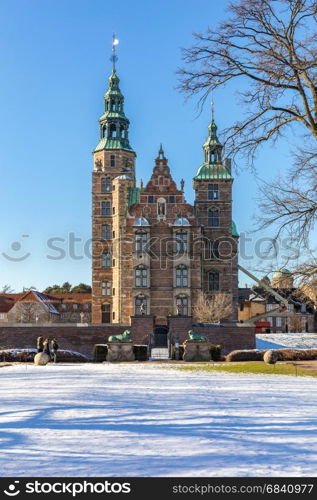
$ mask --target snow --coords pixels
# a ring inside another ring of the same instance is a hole
[[[294,348],[299,348],[310,349],[317,348],[317,333],[282,333],[280,334],[256,334],[256,345],[258,349],[273,349],[289,347]]]
[[[40,366],[21,364],[0,369],[0,394],[1,400],[0,423],[0,471],[3,476],[256,476],[315,476],[317,454],[317,384],[314,378],[270,375],[234,374],[222,372],[188,372],[158,363],[106,364],[63,364]]]

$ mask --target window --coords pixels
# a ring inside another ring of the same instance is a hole
[[[282,318],[280,317],[276,317],[276,327],[281,327],[282,325]]]
[[[188,316],[188,297],[185,295],[179,295],[176,299],[176,307],[177,315],[182,316]]]
[[[219,198],[219,185],[217,184],[209,184],[208,187],[208,200],[218,200]]]
[[[101,238],[104,239],[108,240],[111,239],[111,226],[110,224],[106,224],[101,226]]]
[[[136,232],[135,235],[135,248],[136,252],[142,252],[146,251],[148,235],[146,232]]]
[[[84,310],[88,311],[86,310],[90,310],[90,304],[88,303],[84,303],[84,304],[83,306]]]
[[[138,266],[135,270],[135,286],[138,287],[147,287],[148,279],[148,269],[143,266]]]
[[[110,216],[111,214],[111,202],[109,201],[101,201],[101,215],[106,216]]]
[[[101,307],[102,319],[102,323],[110,323],[110,304],[103,304]]]
[[[111,178],[109,177],[105,178],[102,178],[101,181],[101,192],[103,193],[110,192],[111,190]]]
[[[4,313],[0,313],[0,319],[5,319],[5,314]]]
[[[111,124],[110,127],[110,138],[115,138],[116,136],[116,126],[115,124]]]
[[[63,303],[61,306],[62,310],[66,310],[67,309],[67,305]]]
[[[183,231],[181,231],[176,233],[176,252],[179,253],[184,253],[188,252],[188,233]]]
[[[103,253],[102,256],[101,266],[104,267],[111,267],[111,254],[109,253]]]
[[[135,315],[146,315],[147,313],[147,298],[146,296],[142,294],[143,295],[138,295],[135,299]]]
[[[115,320],[115,311],[113,311],[112,316],[113,320]]]
[[[116,164],[115,159],[115,155],[110,155],[110,167],[115,167]]]
[[[105,296],[110,296],[111,294],[111,282],[107,281],[103,281],[102,284],[102,295]]]
[[[175,196],[173,195],[169,195],[168,200],[169,203],[175,203],[176,201]]]
[[[208,290],[211,292],[215,291],[219,291],[220,280],[219,279],[219,272],[215,271],[212,271],[208,273]]]
[[[181,265],[176,268],[176,287],[187,287],[188,285],[188,268],[185,266]]]
[[[219,210],[217,209],[209,209],[208,212],[208,226],[213,227],[219,227],[220,223],[219,218]]]
[[[148,203],[151,204],[149,203],[154,203],[154,196],[150,195],[149,197],[148,195]]]
[[[266,304],[266,311],[270,311],[277,308],[278,306],[278,304]]]
[[[78,305],[79,304],[75,303],[73,305],[73,310],[77,310],[78,309]]]

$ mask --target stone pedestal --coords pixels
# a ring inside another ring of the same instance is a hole
[[[135,356],[133,350],[133,342],[110,342],[107,344],[108,350],[106,360],[110,362],[121,361],[135,361]]]
[[[184,349],[183,360],[191,362],[196,361],[211,361],[210,343],[206,342],[194,342],[186,341],[183,345]]]

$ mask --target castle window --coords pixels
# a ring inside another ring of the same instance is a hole
[[[110,304],[103,304],[101,307],[102,319],[102,323],[109,323],[111,322],[111,318],[110,313],[111,315],[111,309]]]
[[[111,202],[109,201],[102,201],[101,204],[101,215],[102,215],[106,216],[111,215]]]
[[[176,287],[188,287],[188,269],[186,266],[182,265],[181,265],[176,268]]]
[[[185,295],[178,295],[180,296],[176,297],[176,309],[177,315],[182,316],[188,316],[188,297]]]
[[[147,287],[148,285],[148,269],[143,266],[138,266],[135,270],[135,286],[138,287]]]
[[[107,252],[109,253],[102,253],[101,264],[102,267],[111,267],[111,253]]]
[[[208,187],[208,200],[218,200],[219,198],[219,185],[217,184],[209,184]]]
[[[124,138],[125,132],[125,131],[124,127],[120,127],[120,137],[123,138]]]
[[[110,155],[110,167],[115,167],[115,155]]]
[[[138,295],[135,299],[135,315],[146,315],[147,313],[147,298],[146,296],[142,294],[143,295]]]
[[[110,296],[111,294],[111,282],[107,281],[103,281],[102,284],[102,295],[105,296]]]
[[[73,304],[73,309],[76,310],[78,309],[78,304],[74,303]]]
[[[173,195],[169,195],[168,200],[169,203],[175,203],[176,201],[175,196]]]
[[[210,271],[208,274],[208,291],[211,292],[219,291],[220,287],[220,277],[219,272],[215,271]]]
[[[144,252],[146,249],[148,237],[148,233],[139,231],[135,233],[135,248],[136,252]]]
[[[220,226],[219,211],[218,209],[214,209],[212,208],[208,210],[208,226],[211,227],[218,227]]]
[[[148,202],[149,204],[154,203],[154,196],[150,195],[149,197],[148,195]]]
[[[187,253],[188,251],[188,233],[184,231],[180,231],[176,233],[176,252],[179,253]]]
[[[111,226],[110,224],[106,224],[101,226],[101,238],[104,239],[108,240],[111,239]]]
[[[111,178],[109,177],[105,178],[102,178],[101,181],[101,191],[102,193],[106,193],[111,191]]]

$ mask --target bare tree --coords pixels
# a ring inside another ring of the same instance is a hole
[[[199,93],[203,102],[212,90],[237,80],[243,84],[239,89],[239,100],[247,114],[224,132],[225,152],[235,158],[238,154],[252,166],[258,148],[266,142],[273,144],[287,132],[292,132],[294,138],[300,136],[299,148],[291,171],[273,183],[274,187],[263,185],[262,212],[266,215],[261,218],[261,228],[273,224],[277,225],[277,236],[286,229],[294,239],[305,242],[315,222],[317,206],[316,184],[317,174],[317,6],[316,0],[240,0],[230,4],[228,19],[216,28],[210,28],[204,33],[195,33],[195,44],[184,51],[185,68],[179,71],[181,78],[180,89],[188,96]]]
[[[288,317],[288,327],[290,332],[302,332],[303,325],[302,322],[302,316],[303,315],[294,313],[289,316]]]
[[[46,322],[50,321],[50,316],[49,312],[45,312],[36,302],[18,302],[15,307],[14,314],[14,319],[16,322],[27,323],[36,323],[36,319],[37,317]]]
[[[194,317],[197,321],[206,323],[215,322],[219,322],[230,317],[232,313],[232,303],[230,294],[221,293],[217,293],[212,296],[208,296],[205,292],[200,292],[196,305],[193,309],[193,313]]]
[[[14,292],[14,291],[10,285],[6,284],[4,285],[3,285],[1,289],[1,293],[9,294]]]

